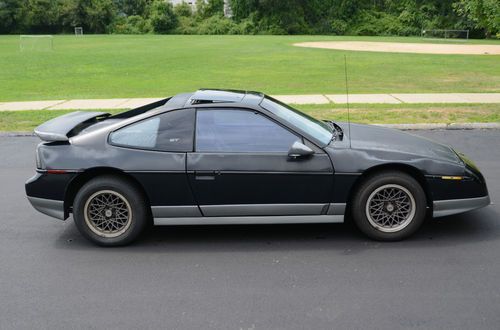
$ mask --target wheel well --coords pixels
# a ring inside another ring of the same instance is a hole
[[[411,176],[413,178],[419,183],[424,191],[426,198],[427,206],[432,208],[432,197],[427,184],[425,177],[421,171],[414,167],[409,165],[401,164],[383,164],[368,169],[360,176],[356,180],[351,188],[348,196],[347,207],[349,208],[353,196],[357,189],[363,181],[375,174],[386,171],[396,171],[404,173]]]
[[[64,204],[64,208],[65,216],[68,216],[72,209],[73,203],[76,196],[81,187],[91,180],[99,176],[107,175],[111,175],[119,177],[133,185],[140,190],[149,205],[149,199],[143,187],[135,178],[128,174],[120,170],[115,168],[105,167],[94,168],[88,169],[83,172],[79,173],[70,183],[67,188],[65,194]]]

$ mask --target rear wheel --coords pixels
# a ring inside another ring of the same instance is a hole
[[[395,172],[384,172],[376,174],[366,179],[358,188],[352,200],[352,214],[354,222],[359,229],[370,238],[383,241],[393,241],[403,239],[413,234],[421,226],[425,219],[426,211],[426,196],[420,184],[412,177],[404,173]]]
[[[73,215],[75,223],[81,234],[92,242],[102,246],[116,246],[129,244],[137,238],[143,230],[148,222],[149,214],[147,210],[145,201],[140,191],[134,186],[121,178],[113,176],[102,176],[94,179],[85,184],[79,191],[75,198],[73,208]]]

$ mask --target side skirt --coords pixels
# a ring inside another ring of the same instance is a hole
[[[232,225],[241,224],[287,224],[310,223],[340,223],[344,222],[344,215],[309,215],[307,216],[252,216],[230,217],[193,217],[171,218],[154,218],[154,225],[223,225],[228,224]]]

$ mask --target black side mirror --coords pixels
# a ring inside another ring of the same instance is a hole
[[[293,159],[299,158],[306,157],[310,156],[314,154],[314,151],[310,148],[302,143],[298,141],[295,141],[289,150],[288,155],[291,158],[295,158]]]

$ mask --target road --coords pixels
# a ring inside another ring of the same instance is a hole
[[[62,222],[36,212],[24,198],[24,181],[34,173],[34,148],[38,141],[32,137],[2,138],[0,143],[0,329],[35,328],[40,329],[73,328],[256,329],[378,329],[411,328],[498,329],[500,322],[500,210],[499,204],[465,214],[429,221],[417,235],[403,242],[385,243],[370,241],[343,224],[317,225],[157,227],[135,245],[121,248],[97,248],[82,238],[71,221]],[[420,131],[415,133],[452,145],[472,157],[486,176],[493,203],[500,200],[500,130]]]

